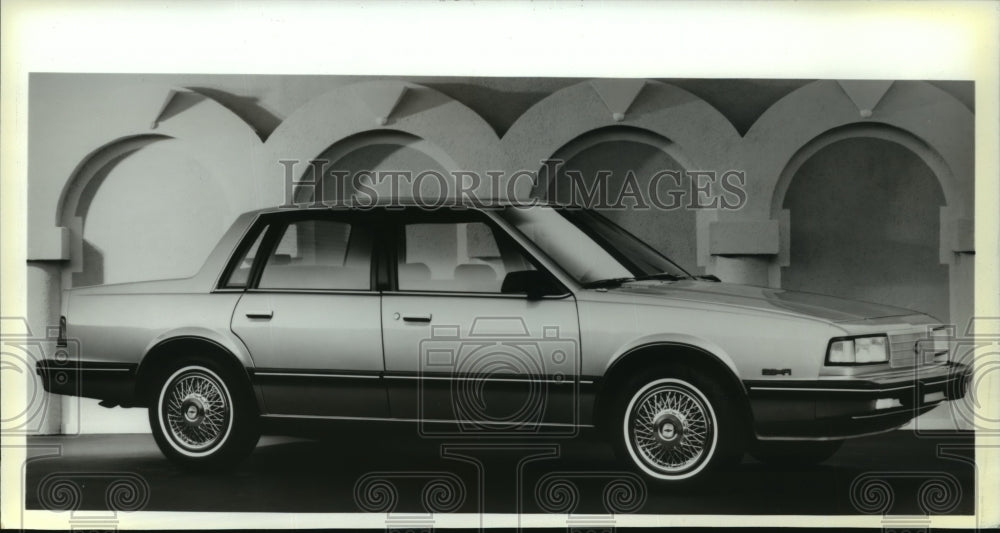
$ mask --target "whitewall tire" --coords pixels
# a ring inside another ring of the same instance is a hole
[[[710,376],[690,372],[682,368],[664,367],[633,379],[620,390],[612,418],[613,442],[619,457],[648,480],[658,484],[678,485],[692,483],[705,478],[711,473],[735,462],[742,456],[745,426],[738,416],[737,404],[722,386]]]
[[[163,373],[149,408],[150,425],[156,441],[164,455],[182,466],[211,468],[231,466],[245,457],[254,447],[259,437],[256,421],[257,415],[252,395],[228,369],[212,361],[187,361],[172,366]]]

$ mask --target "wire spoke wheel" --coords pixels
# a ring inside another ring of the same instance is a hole
[[[717,425],[714,412],[703,394],[686,382],[674,379],[661,379],[648,384],[637,392],[629,405],[625,419],[625,429],[629,450],[639,466],[654,476],[665,479],[682,479],[697,473],[710,459],[716,445]]]
[[[168,379],[161,392],[159,405],[161,425],[174,446],[183,453],[190,455],[208,454],[224,442],[232,425],[232,400],[222,380],[215,374],[207,369],[199,367],[189,367],[180,370]]]

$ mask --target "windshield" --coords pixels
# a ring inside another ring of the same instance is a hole
[[[509,207],[499,212],[501,216],[537,246],[580,284],[593,285],[603,282],[622,282],[637,279],[671,279],[690,278],[689,274],[650,246],[602,215],[590,210],[545,206]]]

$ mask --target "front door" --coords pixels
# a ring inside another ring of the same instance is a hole
[[[384,369],[381,330],[380,295],[372,287],[373,225],[364,214],[308,211],[280,217],[271,224],[260,248],[263,254],[254,279],[247,280],[248,288],[236,307],[232,320],[232,329],[249,348],[254,364],[254,380],[261,390],[264,414],[333,417],[385,417],[388,411],[385,391],[380,376]]]
[[[579,418],[579,336],[576,303],[569,291],[534,299],[504,286],[509,273],[542,268],[483,212],[471,210],[429,212],[411,209],[400,213],[390,234],[395,236],[395,289],[383,293],[382,321],[391,416],[421,420],[423,432],[454,431],[477,432],[531,433],[559,428],[572,428]]]

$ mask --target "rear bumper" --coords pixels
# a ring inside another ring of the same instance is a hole
[[[134,403],[135,381],[137,365],[131,364],[96,362],[65,362],[53,359],[45,359],[36,363],[36,374],[41,377],[44,389],[49,393],[100,399],[117,405],[130,406]]]
[[[832,378],[809,381],[776,380],[746,381],[757,437],[765,440],[769,439],[836,440],[873,434],[897,428],[946,401],[964,397],[971,377],[971,369],[966,365],[948,363],[887,372],[861,378]]]

